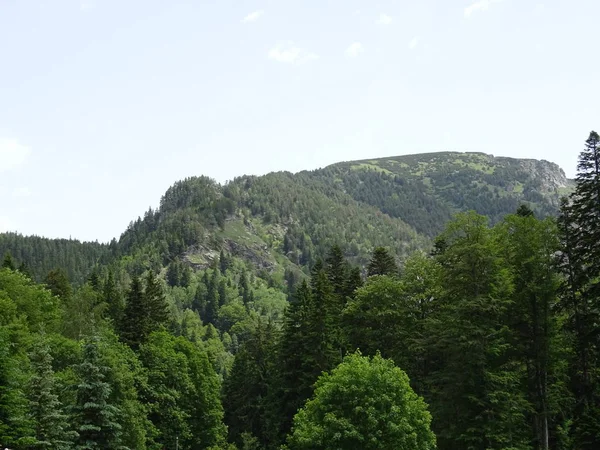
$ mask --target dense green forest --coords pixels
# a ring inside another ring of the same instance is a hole
[[[11,234],[0,235],[0,250],[5,255],[0,272],[0,445],[13,449],[364,449],[517,450],[600,448],[600,349],[598,320],[600,283],[600,137],[592,131],[579,158],[577,177],[573,183],[552,163],[493,157],[481,154],[442,153],[337,164],[318,171],[239,178],[222,186],[203,176],[178,182],[166,192],[159,206],[132,223],[119,239],[106,244],[48,240]]]

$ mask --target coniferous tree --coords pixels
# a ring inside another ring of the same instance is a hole
[[[219,260],[219,267],[222,274],[225,274],[231,263],[229,259],[225,254],[222,248],[220,253]]]
[[[4,256],[3,262],[1,267],[4,268],[11,270],[16,270],[16,267],[13,259],[11,254],[7,251]]]
[[[149,271],[146,277],[145,284],[145,290],[143,296],[145,307],[147,311],[148,325],[147,324],[149,332],[155,331],[161,326],[166,325],[169,319],[169,313],[167,301],[162,287],[158,279]]]
[[[150,330],[149,326],[148,313],[144,300],[144,294],[142,290],[142,283],[138,277],[133,277],[127,296],[127,301],[120,327],[120,336],[122,340],[135,350],[138,350],[140,344],[144,342],[148,335]]]
[[[18,269],[19,272],[23,274],[29,278],[33,280],[33,274],[29,266],[23,261],[19,266]]]
[[[351,268],[345,283],[344,290],[344,295],[347,299],[353,297],[357,289],[363,285],[363,280],[359,266]]]
[[[567,400],[557,394],[566,381],[566,372],[561,368],[560,349],[554,349],[559,343],[559,319],[554,312],[557,306],[559,279],[554,266],[554,259],[559,246],[557,230],[554,222],[548,219],[543,221],[537,220],[533,214],[520,208],[517,214],[507,217],[499,227],[501,232],[505,234],[503,240],[507,261],[512,269],[514,286],[512,307],[508,311],[507,322],[512,330],[511,351],[525,368],[524,377],[526,387],[526,397],[531,406],[528,416],[534,435],[533,443],[536,449],[548,450],[557,434],[557,429],[561,424],[563,411],[568,410]]]
[[[30,355],[30,359],[33,372],[29,385],[30,414],[34,424],[36,441],[34,448],[58,450],[69,450],[73,448],[77,433],[69,430],[68,416],[63,413],[62,406],[56,391],[54,373],[52,369],[52,358],[48,344],[42,338],[34,347]]]
[[[72,288],[66,273],[63,269],[54,269],[49,272],[46,277],[44,283],[53,295],[60,297],[63,301],[67,301],[71,298],[72,292]]]
[[[260,320],[251,336],[242,346],[236,356],[229,376],[224,383],[223,392],[223,404],[225,411],[225,421],[228,426],[229,434],[232,441],[242,443],[243,433],[249,433],[256,437],[258,442],[265,448],[270,444],[270,438],[267,428],[267,415],[266,410],[271,378],[276,368],[274,358],[274,337],[275,331],[272,323],[263,324]]]
[[[367,276],[384,275],[396,276],[398,273],[398,267],[393,256],[383,247],[376,247],[367,268]]]
[[[495,233],[487,227],[487,219],[473,212],[458,215],[448,226],[443,236],[447,245],[444,251],[436,257],[441,266],[441,301],[439,313],[428,324],[426,331],[428,339],[426,346],[436,364],[428,380],[435,388],[430,401],[439,450],[467,448],[479,450],[511,448],[524,449],[529,438],[524,419],[528,406],[520,387],[520,369],[509,357],[510,329],[505,325],[507,311],[511,307],[513,286],[510,272],[500,252],[501,247]]]
[[[600,335],[597,331],[600,315],[600,231],[598,224],[600,217],[600,136],[593,130],[586,141],[584,150],[580,153],[579,158],[575,192],[570,197],[570,203],[563,201],[559,223],[563,245],[562,252],[561,267],[565,276],[564,293],[562,303],[568,314],[567,328],[573,336],[576,357],[572,364],[573,371],[571,385],[576,399],[574,425],[574,436],[576,447],[584,450],[597,448],[600,444],[600,378],[599,374],[600,362]]]
[[[111,387],[106,381],[106,376],[109,369],[101,360],[97,338],[91,338],[85,342],[83,350],[83,362],[79,365],[78,370],[80,381],[77,387],[77,400],[74,409],[79,437],[77,441],[77,449],[102,450],[112,448],[119,448],[120,443],[121,427],[118,421],[120,412],[118,408],[110,403]]]
[[[114,324],[119,325],[122,320],[125,307],[122,294],[118,288],[114,278],[113,271],[109,270],[107,278],[102,291],[102,299],[107,305],[106,312],[108,316],[112,320]]]
[[[22,374],[18,372],[21,365],[19,359],[11,355],[9,337],[4,328],[0,328],[0,444],[7,446],[23,446],[35,443],[33,425],[27,416],[27,400],[20,384],[22,381]]]
[[[281,339],[278,345],[276,358],[277,360],[276,385],[269,394],[266,420],[268,424],[269,434],[269,439],[275,443],[283,441],[291,426],[294,414],[310,396],[312,392],[311,387],[315,380],[314,375],[314,362],[308,353],[311,349],[308,342],[310,311],[313,304],[311,290],[305,279],[297,288],[294,296],[286,309]]]

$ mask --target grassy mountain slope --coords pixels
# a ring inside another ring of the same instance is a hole
[[[557,165],[544,161],[505,158],[477,153],[444,152],[339,163],[322,169],[294,174],[286,172],[271,173],[264,176],[242,176],[225,185],[218,184],[206,177],[194,177],[175,183],[165,194],[158,209],[131,223],[120,239],[109,246],[46,240],[41,244],[38,238],[0,236],[0,252],[10,251],[20,260],[26,261],[38,275],[54,266],[63,266],[77,282],[97,263],[120,261],[127,272],[140,273],[148,267],[158,270],[177,261],[198,268],[209,266],[222,251],[246,261],[258,272],[265,271],[279,280],[291,272],[304,271],[334,243],[342,245],[348,257],[356,263],[364,264],[373,248],[380,245],[390,247],[400,259],[417,248],[425,248],[455,212],[473,209],[496,222],[525,202],[541,216],[556,214],[559,197],[569,191],[571,184]]]
[[[560,196],[570,191],[572,183],[556,164],[544,161],[498,157],[481,153],[442,152],[341,163],[313,172],[314,176],[332,180],[357,200],[374,206],[392,217],[398,217],[415,228],[417,232],[432,237],[438,233],[449,218],[458,211],[475,210],[496,222],[508,213],[514,212],[521,203],[528,203],[539,216],[556,215]]]

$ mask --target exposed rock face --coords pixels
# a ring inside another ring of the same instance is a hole
[[[522,167],[525,171],[529,173],[531,177],[539,182],[540,191],[549,193],[561,188],[566,188],[571,186],[572,182],[568,180],[564,172],[557,164],[544,160],[519,160]]]

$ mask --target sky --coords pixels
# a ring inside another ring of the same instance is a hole
[[[159,204],[161,195],[176,181],[193,175],[208,175],[221,183],[243,174],[314,169],[342,161],[436,151],[477,151],[503,156],[543,159],[558,163],[570,177],[574,175],[578,154],[591,130],[600,128],[600,60],[598,56],[600,3],[596,0],[295,0],[51,0],[0,0],[0,231],[105,242],[120,235],[131,221]]]

